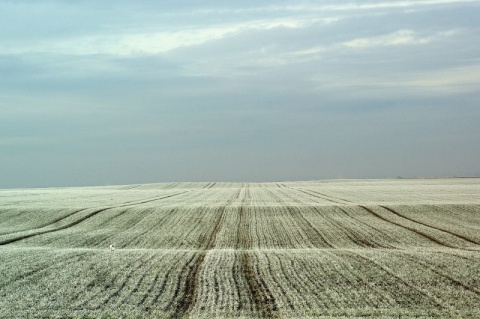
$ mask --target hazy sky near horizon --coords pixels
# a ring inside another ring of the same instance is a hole
[[[426,177],[480,175],[480,1],[433,0],[403,1],[148,1],[0,0],[0,188],[98,185],[182,181],[276,181],[339,178],[381,178],[421,176]]]

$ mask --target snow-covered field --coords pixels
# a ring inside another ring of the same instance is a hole
[[[267,183],[169,183],[99,187],[0,190],[0,318],[37,317],[65,317],[228,318],[388,317],[409,316],[432,317],[480,317],[480,178],[451,179],[343,180]]]

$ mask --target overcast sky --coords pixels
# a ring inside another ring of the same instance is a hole
[[[0,188],[98,185],[182,181],[277,181],[337,178],[374,178],[458,176],[480,175],[480,1],[434,0],[398,1],[172,1],[121,1],[0,0]]]

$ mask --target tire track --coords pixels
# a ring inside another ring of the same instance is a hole
[[[250,287],[249,279],[245,275],[245,270],[244,266],[245,260],[245,252],[244,251],[252,248],[252,240],[250,232],[250,225],[245,215],[246,215],[245,209],[242,204],[239,213],[239,224],[237,228],[237,237],[236,241],[235,250],[239,252],[235,254],[235,262],[238,266],[234,270],[234,279],[237,293],[239,297],[239,308],[243,309],[244,307],[241,296],[242,297],[241,288],[236,277],[242,276],[246,279],[247,287]],[[246,294],[248,295],[248,299],[251,301],[255,298],[251,289],[247,289]],[[256,303],[250,301],[249,306],[250,306],[248,310],[251,312],[255,311]]]
[[[312,197],[320,199],[324,201],[326,200],[327,201],[336,204],[345,204],[334,200],[323,197],[318,196],[314,194],[312,194],[302,189],[298,188],[294,190],[298,190],[296,191],[306,194],[310,197]]]
[[[121,189],[123,190],[129,190],[140,187],[142,185],[132,185],[128,186],[125,187]]]
[[[225,218],[227,207],[232,204],[234,200],[238,198],[241,190],[239,189],[235,196],[230,199],[224,207],[222,212],[217,219],[214,228],[206,242],[204,251],[197,252],[194,257],[193,264],[189,268],[185,278],[186,278],[185,287],[182,295],[177,303],[173,313],[169,318],[182,318],[192,311],[197,299],[199,278],[200,271],[204,262],[207,252],[213,249],[217,240],[218,233],[219,233]],[[180,280],[177,285],[175,296],[177,296],[180,292]],[[170,303],[167,309],[173,307]],[[173,297],[172,301],[176,299]]]
[[[239,206],[239,224],[237,228],[236,237],[235,250],[242,249],[250,249],[251,247],[249,240],[250,228],[249,230],[245,216],[246,213],[243,206]]]
[[[353,220],[358,223],[376,232],[380,233],[383,237],[388,238],[389,243],[394,241],[394,239],[387,233],[386,233],[380,229],[373,227],[375,226],[370,225],[367,223],[362,221],[358,218],[357,218],[353,215],[347,212],[347,210],[346,210],[341,207],[337,206],[337,210],[338,209],[344,213]],[[391,245],[387,246],[386,246],[378,244],[379,247],[384,248],[391,249],[395,249],[397,248]]]
[[[338,204],[346,205],[351,204],[353,204],[353,202],[340,198],[335,197],[328,195],[315,191],[308,189],[309,190],[296,189],[311,196],[313,196],[322,199]],[[318,196],[315,195],[320,195]]]
[[[167,305],[166,310],[169,310],[173,308],[173,303],[180,294],[182,279],[185,275],[185,286],[182,294],[180,298],[177,302],[173,314],[168,318],[182,318],[188,314],[193,307],[196,300],[196,296],[198,288],[198,277],[199,271],[204,261],[206,254],[205,250],[201,252],[197,253],[192,257],[189,263],[186,264],[182,270],[181,275],[179,280],[177,280],[177,284],[174,295],[169,304]],[[189,266],[187,266],[192,262],[194,263]],[[186,275],[183,274],[186,272]]]
[[[385,206],[379,206],[400,217],[421,225],[444,232],[468,242],[476,245],[480,245],[480,243],[477,242],[464,236],[457,234],[451,231],[434,226],[416,220],[406,216],[396,211],[389,207]]]
[[[208,185],[204,188],[207,189],[211,189],[216,183],[217,182],[214,182],[207,184]]]
[[[189,191],[182,192],[166,196],[160,198],[152,199],[144,201],[136,202],[129,202],[121,205],[115,206],[109,206],[105,208],[99,209],[92,212],[81,218],[66,225],[53,229],[41,231],[35,233],[23,235],[18,237],[8,239],[0,242],[0,246],[6,245],[22,240],[41,235],[45,234],[59,231],[75,226],[80,223],[104,211],[111,209],[120,208],[128,206],[137,205],[149,202],[163,199],[175,196],[180,195]],[[80,211],[86,210],[91,208],[87,208]]]
[[[59,222],[77,213],[87,210],[89,208],[83,208],[85,209],[76,210],[68,214],[58,218],[54,220],[47,223],[36,226],[30,228],[26,228],[18,231],[9,232],[0,234],[1,235],[11,235],[17,233],[25,232],[31,230],[44,228]],[[27,213],[28,213],[28,211],[24,212]],[[0,244],[1,246],[1,242]]]
[[[379,245],[378,246],[378,247],[371,243],[360,238],[357,238],[360,237],[360,236],[357,231],[344,227],[343,223],[340,222],[330,217],[325,216],[324,219],[329,222],[331,226],[335,228],[351,241],[360,247],[365,248],[379,248],[377,247],[386,248]],[[317,207],[313,207],[313,209],[319,213],[320,213]],[[336,205],[335,208],[339,208]],[[354,235],[358,236],[356,238]]]
[[[105,208],[97,210],[96,210],[77,220],[73,222],[58,228],[54,229],[41,231],[36,233],[25,235],[18,237],[5,240],[1,242],[0,241],[0,246],[1,246],[13,243],[18,241],[37,236],[49,233],[60,231],[76,225],[100,213],[109,209],[111,209],[111,207],[107,207],[109,208]]]
[[[139,205],[155,201],[157,201],[168,198],[184,194],[189,192],[193,192],[193,190],[187,190],[185,191],[180,192],[172,194],[171,194],[164,196],[159,196],[144,200],[136,201],[125,202],[124,204],[119,205],[111,207],[112,208],[118,208],[128,206]]]
[[[247,282],[248,288],[253,300],[256,310],[260,312],[262,318],[279,318],[278,311],[278,307],[275,299],[262,278],[261,277],[258,271],[258,262],[256,266],[249,253],[245,251],[241,253],[242,257],[242,268],[243,274]]]
[[[402,228],[406,229],[419,235],[438,245],[449,248],[457,249],[461,249],[468,250],[460,247],[456,247],[448,244],[443,243],[435,238],[423,232],[419,231],[415,229],[401,224],[396,222],[391,221],[383,217],[369,208],[361,205],[359,206],[378,218],[384,221]]]
[[[181,183],[176,182],[178,183],[174,183],[166,184],[168,185],[164,188],[163,189],[163,190],[175,188],[176,186],[180,184]]]

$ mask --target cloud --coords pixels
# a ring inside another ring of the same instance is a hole
[[[345,46],[355,48],[360,48],[380,46],[389,46],[404,45],[421,44],[425,44],[431,42],[431,38],[428,37],[424,38],[419,38],[414,36],[414,31],[408,30],[401,30],[394,33],[383,36],[370,38],[360,38],[349,41],[344,43]]]
[[[381,46],[390,46],[413,45],[422,45],[430,43],[444,37],[449,37],[454,35],[458,32],[455,30],[451,30],[438,33],[428,36],[419,36],[418,33],[412,30],[400,30],[393,33],[381,36],[366,38],[359,38],[345,42],[342,44],[348,47],[355,48],[365,48]]]
[[[317,7],[317,10],[330,10],[334,11],[355,10],[363,10],[384,9],[407,8],[442,5],[471,3],[480,2],[476,0],[420,0],[418,1],[393,1],[383,2],[381,1],[368,3],[354,4],[349,3],[347,4],[342,4],[328,5],[321,7]]]
[[[14,46],[0,45],[0,52],[11,55],[16,54],[38,53],[59,54],[90,55],[106,54],[111,55],[147,55],[163,53],[179,48],[199,45],[211,41],[221,39],[242,32],[278,29],[291,29],[300,28],[308,24],[314,23],[317,19],[303,19],[286,18],[282,19],[276,19],[258,20],[239,23],[222,24],[210,26],[198,26],[175,28],[167,31],[155,30],[137,30],[133,32],[128,31],[114,34],[86,35],[74,36],[62,39],[46,40],[42,42],[24,43]]]

